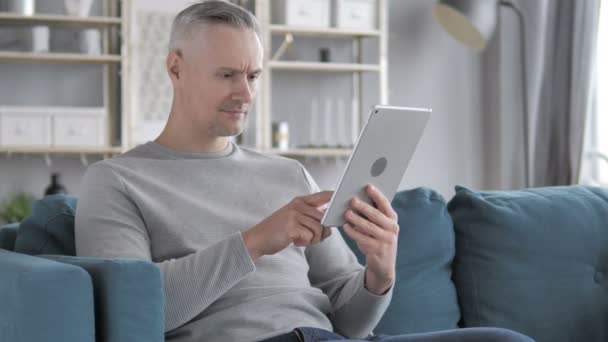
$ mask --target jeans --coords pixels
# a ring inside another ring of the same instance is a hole
[[[394,336],[381,335],[375,336],[370,336],[362,340],[350,340],[333,332],[316,328],[302,327],[295,329],[291,332],[264,340],[263,342],[311,342],[328,341],[361,342],[365,341],[376,342],[534,342],[534,340],[524,335],[510,330],[499,328],[466,328],[426,333],[422,333]]]

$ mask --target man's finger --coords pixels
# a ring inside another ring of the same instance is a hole
[[[364,218],[349,208],[345,213],[344,218],[353,226],[358,227],[360,231],[374,238],[379,239],[385,239],[387,236],[387,232],[382,229],[372,222]]]
[[[322,240],[323,228],[317,220],[313,219],[305,215],[301,214],[296,216],[298,223],[311,232],[313,236],[310,243],[314,244],[319,242]]]
[[[292,240],[295,246],[302,247],[310,245],[312,240],[314,236],[312,232],[310,230],[306,229],[299,229],[294,233],[294,238],[293,236]]]
[[[332,232],[331,228],[324,227],[322,238],[322,240],[324,240],[332,234]]]
[[[397,220],[396,214],[392,207],[390,202],[384,194],[378,189],[369,183],[366,187],[366,191],[370,197],[376,205],[381,212],[391,219]]]
[[[365,217],[370,221],[380,227],[390,227],[392,224],[394,222],[378,209],[367,203],[356,198],[356,197],[351,200],[350,206],[357,212],[361,214]]]
[[[296,210],[301,213],[315,219],[315,220],[319,221],[321,220],[323,215],[323,211],[319,209],[309,205],[305,203],[301,203],[303,204],[296,206]]]
[[[305,196],[301,197],[304,202],[312,206],[317,207],[318,207],[330,201],[332,196],[333,196],[334,191],[323,191],[315,193]]]
[[[345,233],[353,240],[358,244],[370,243],[373,238],[355,229],[351,224],[347,223],[346,222],[343,226],[343,229]]]

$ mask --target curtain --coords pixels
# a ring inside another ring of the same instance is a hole
[[[483,107],[485,188],[506,189],[572,184],[578,181],[580,170],[586,121],[591,107],[593,58],[595,47],[600,0],[553,0],[523,1],[512,1],[523,13],[524,20],[526,76],[523,80],[521,75],[520,32],[521,27],[515,13],[505,6],[500,6],[497,31],[483,55],[482,103]],[[529,176],[525,173],[524,118],[524,99],[522,95],[522,81],[527,85]]]
[[[585,126],[593,108],[593,69],[597,36],[599,8],[600,0],[562,0],[549,2],[547,8],[547,16],[542,63],[540,67],[539,101],[533,111],[535,121],[533,126],[534,132],[532,167],[532,186],[541,186],[564,185],[578,183],[583,153]]]

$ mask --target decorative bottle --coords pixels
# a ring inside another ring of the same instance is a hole
[[[51,183],[46,189],[44,193],[45,196],[49,195],[58,194],[68,194],[67,190],[64,185],[61,184],[59,180],[60,176],[59,173],[52,173],[51,176]]]

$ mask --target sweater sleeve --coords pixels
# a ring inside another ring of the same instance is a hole
[[[344,240],[338,228],[332,228],[332,233],[327,239],[320,243],[306,248],[306,255],[309,266],[309,278],[312,285],[321,289],[330,299],[332,306],[332,311],[329,316],[336,331],[349,338],[363,338],[371,333],[382,317],[389,305],[392,297],[392,288],[386,293],[382,295],[374,295],[365,288],[365,268],[359,264],[356,257]],[[319,188],[310,174],[302,167],[305,178],[309,185],[311,192],[318,192]]]
[[[88,169],[82,182],[76,214],[75,229],[76,251],[79,256],[110,258],[134,258],[152,261],[150,240],[145,223],[136,205],[129,196],[128,192],[118,175],[107,165],[94,164]],[[205,249],[196,251],[183,257],[156,262],[162,273],[165,298],[165,331],[170,331],[186,323],[199,314],[247,275],[255,271],[255,266],[246,248],[240,233],[236,233]]]

